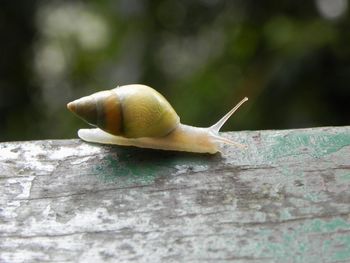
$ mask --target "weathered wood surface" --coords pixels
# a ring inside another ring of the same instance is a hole
[[[0,262],[7,262],[126,262],[130,261],[145,262],[323,262],[350,262],[350,127],[325,128],[276,131],[255,131],[226,133],[226,136],[250,146],[245,152],[226,146],[221,154],[210,156],[95,145],[76,140],[44,141],[0,143]]]

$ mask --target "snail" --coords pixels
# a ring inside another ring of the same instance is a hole
[[[249,98],[245,98],[242,100],[230,111],[215,124],[207,128],[194,127],[180,123],[180,118],[166,99],[158,92],[152,88],[144,85],[135,84],[118,87],[112,90],[100,91],[89,96],[83,97],[67,104],[67,108],[76,115],[97,128],[87,129],[80,129],[77,134],[83,141],[107,144],[113,144],[127,146],[134,146],[144,148],[202,153],[209,153],[213,154],[219,151],[220,142],[240,147],[244,146],[219,135],[219,130],[233,113]]]

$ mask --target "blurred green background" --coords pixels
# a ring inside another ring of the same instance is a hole
[[[76,137],[76,129],[88,126],[66,110],[66,103],[81,96],[120,85],[140,83],[153,87],[165,95],[178,113],[183,123],[198,126],[209,126],[217,120],[242,98],[247,95],[250,101],[224,126],[224,130],[261,129],[279,129],[350,124],[350,21],[348,0],[278,1],[234,0],[230,1],[214,0],[143,1],[139,0],[69,1],[2,1],[0,11],[0,53],[0,141]]]

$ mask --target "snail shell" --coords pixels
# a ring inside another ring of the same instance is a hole
[[[180,118],[166,99],[159,93],[153,89],[143,85],[130,85],[116,88],[111,90],[101,91],[74,101],[67,105],[70,110],[89,123],[111,134],[121,136],[128,138],[151,137],[160,137],[165,135],[177,127],[180,122]]]
[[[181,124],[179,117],[167,100],[159,93],[155,90],[145,85],[134,84],[118,87],[114,89],[95,93],[89,96],[83,97],[67,104],[67,108],[71,111],[90,124],[98,128],[95,129],[82,129],[78,131],[78,136],[85,141],[101,143],[133,146],[145,148],[206,153],[214,153],[219,151],[219,143],[225,143],[241,147],[243,146],[219,135],[219,131],[222,126],[233,113],[248,99],[245,98],[218,122],[209,128],[202,128]]]

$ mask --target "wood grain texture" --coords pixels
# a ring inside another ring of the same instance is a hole
[[[327,127],[310,129],[271,131],[251,131],[224,133],[230,139],[249,145],[245,151],[226,146],[222,153],[213,156],[95,145],[76,140],[13,142],[0,144],[0,262],[177,262],[350,262],[350,127]]]

